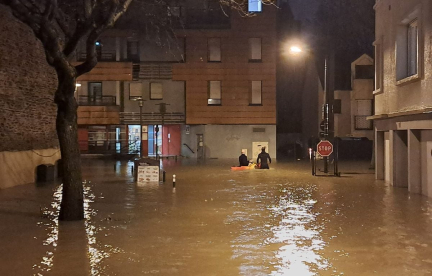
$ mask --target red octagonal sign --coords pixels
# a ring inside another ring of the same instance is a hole
[[[326,140],[322,140],[324,141],[320,141],[317,146],[317,152],[322,156],[326,157],[331,155],[333,151],[333,146],[331,142]]]

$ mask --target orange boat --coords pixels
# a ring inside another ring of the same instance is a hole
[[[241,166],[231,167],[231,170],[234,171],[250,170],[251,170],[256,168],[256,164],[251,164],[248,166]]]

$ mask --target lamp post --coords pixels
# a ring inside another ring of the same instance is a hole
[[[163,103],[157,104],[155,104],[159,106],[159,112],[161,116],[161,120],[162,122],[161,127],[162,125],[162,132],[163,130],[164,122],[164,118],[166,111],[166,106],[171,104],[167,104],[162,102]],[[157,125],[156,130],[156,159],[158,159],[158,151],[159,147],[158,146],[158,138],[157,138],[159,130],[159,128]],[[163,137],[162,140],[163,142]],[[163,133],[162,134],[163,136]]]
[[[140,136],[139,154],[140,158],[142,157],[142,129],[143,131],[142,124],[142,114],[143,102],[146,101],[141,98],[143,97],[136,97],[138,98],[134,98],[133,100],[138,102],[139,103],[140,113],[140,133],[139,138]]]
[[[333,101],[333,95],[330,90],[330,86],[329,63],[329,58],[330,57],[326,56],[324,62],[324,89],[325,97],[324,102],[325,100],[324,107],[324,140],[329,140],[332,138],[333,130],[331,129],[333,125],[333,120],[331,120],[332,116],[333,116],[333,112],[332,108],[330,108]],[[291,46],[289,52],[293,55],[298,55],[304,52],[302,47],[298,46]],[[328,157],[324,155],[324,173],[328,173]]]

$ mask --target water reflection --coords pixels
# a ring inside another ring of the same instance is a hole
[[[274,237],[267,239],[267,243],[281,245],[275,256],[279,259],[279,264],[275,266],[276,270],[272,271],[271,275],[300,275],[304,276],[313,275],[319,275],[318,271],[324,271],[330,267],[328,260],[322,257],[320,253],[326,245],[321,236],[319,227],[317,224],[316,215],[313,210],[316,200],[309,198],[304,199],[300,198],[296,198],[292,195],[300,195],[309,194],[309,191],[296,191],[292,194],[286,190],[286,195],[280,197],[279,201],[276,205],[269,208],[273,215],[280,221],[278,225],[272,227],[271,230],[274,234]]]
[[[59,228],[59,222],[58,218],[60,210],[60,206],[62,195],[62,185],[59,185],[54,191],[53,197],[53,201],[51,202],[50,207],[45,209],[41,210],[42,214],[41,214],[44,218],[48,218],[50,222],[38,222],[38,225],[44,227],[49,231],[47,237],[43,242],[43,245],[48,247],[46,252],[41,261],[40,264],[33,265],[33,270],[37,270],[36,275],[43,275],[42,273],[50,271],[53,267],[54,253],[58,244]]]
[[[97,236],[99,232],[106,230],[105,228],[96,226],[95,223],[94,218],[97,214],[96,210],[92,208],[92,204],[96,198],[91,188],[91,183],[84,182],[84,221],[87,244],[87,248],[90,267],[90,275],[104,275],[106,267],[102,262],[112,254],[124,252],[123,251],[108,244],[104,244],[98,243]],[[62,198],[62,185],[59,185],[55,190],[50,208],[42,210],[42,216],[49,219],[49,222],[39,222],[38,225],[45,227],[49,232],[46,239],[43,241],[43,245],[49,247],[39,264],[34,264],[33,269],[36,270],[35,275],[41,276],[52,270],[55,261],[56,251],[58,251],[59,237],[59,219],[60,205]],[[73,223],[83,223],[81,222],[70,222]],[[65,234],[69,237],[69,232]]]

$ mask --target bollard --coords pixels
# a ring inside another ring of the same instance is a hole
[[[175,188],[176,184],[176,175],[173,175],[173,188]]]
[[[175,161],[177,161],[177,155],[175,155]]]
[[[165,182],[166,178],[166,173],[167,172],[163,171],[163,180],[162,178],[163,182]]]
[[[134,166],[131,166],[131,172],[133,175],[134,170]]]

